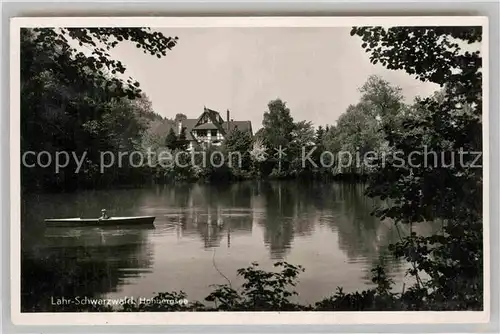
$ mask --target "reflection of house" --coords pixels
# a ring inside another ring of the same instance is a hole
[[[248,132],[252,136],[252,127],[250,121],[235,121],[231,119],[229,110],[227,110],[227,116],[225,122],[217,111],[206,108],[204,108],[204,112],[196,119],[187,119],[179,121],[177,129],[177,135],[180,135],[182,131],[185,131],[186,139],[189,143],[189,149],[192,149],[196,145],[200,145],[205,147],[209,145],[220,145],[232,130],[238,130],[244,132]]]

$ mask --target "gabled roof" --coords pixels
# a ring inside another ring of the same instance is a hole
[[[204,111],[199,117],[197,120],[195,128],[198,129],[206,129],[204,128],[198,128],[204,124],[200,124],[201,120],[206,114],[208,117],[215,126],[215,128],[214,127],[210,127],[210,129],[217,129],[224,135],[226,135],[226,131],[225,130],[222,126],[223,120],[219,113],[217,111],[204,107]]]
[[[236,129],[242,132],[249,132],[251,136],[253,133],[250,121],[232,121],[229,123],[229,127],[230,131],[236,130]],[[226,131],[227,131],[228,127],[228,123],[224,121],[223,126]]]
[[[207,129],[205,130],[217,129],[221,132],[223,136],[226,136],[228,129],[228,121],[225,122],[217,111],[208,108],[204,108],[204,112],[196,119],[186,119],[182,121],[182,127],[185,128],[186,135],[186,139],[190,141],[194,141],[196,140],[191,133],[193,129]],[[244,132],[249,132],[251,136],[253,133],[250,121],[231,121],[229,124],[229,131],[238,130]],[[202,118],[206,113],[212,122],[205,123],[199,124]],[[179,135],[178,125],[175,130],[176,134]]]
[[[223,120],[219,113],[217,111],[204,107],[204,112],[199,116],[197,124],[198,123],[199,123],[205,114],[207,114],[210,120],[214,123],[219,124],[223,123]]]
[[[213,129],[218,129],[219,127],[215,125],[216,124],[209,122],[211,123],[206,123],[199,125],[195,126],[194,129],[208,129],[206,130]]]

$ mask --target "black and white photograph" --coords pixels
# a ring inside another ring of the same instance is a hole
[[[237,313],[272,322],[322,314],[354,315],[346,322],[379,321],[390,312],[390,322],[411,313],[415,322],[437,321],[448,314],[453,321],[489,317],[489,302],[487,104],[487,19],[483,17],[217,18],[79,18],[22,18],[11,21],[11,140],[12,248],[18,280],[13,278],[13,310],[19,317],[51,314],[66,322],[81,316],[121,314],[126,323],[131,312],[167,322],[184,313],[191,323],[198,316],[223,318]]]

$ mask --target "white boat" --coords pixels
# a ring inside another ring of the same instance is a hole
[[[123,217],[91,218],[59,218],[45,219],[45,224],[48,226],[109,226],[117,225],[115,226],[132,225],[153,225],[155,218],[154,216],[137,216],[133,217]]]

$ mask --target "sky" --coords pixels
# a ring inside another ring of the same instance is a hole
[[[251,120],[254,133],[261,127],[263,115],[270,100],[280,98],[286,102],[295,121],[308,120],[315,126],[333,124],[350,104],[356,104],[360,97],[359,89],[370,75],[377,74],[392,84],[399,86],[409,103],[416,96],[426,96],[438,89],[437,85],[420,81],[402,71],[387,70],[382,65],[372,65],[369,61],[369,56],[361,47],[361,38],[350,36],[350,28],[177,28],[159,29],[166,36],[179,36],[179,43],[161,59],[145,54],[132,43],[122,43],[112,51],[112,56],[122,61],[127,69],[126,74],[139,81],[142,89],[151,100],[155,112],[165,117],[174,118],[176,113],[183,113],[189,118],[197,118],[203,111],[203,106],[219,111],[222,117],[226,119],[226,109],[230,111],[233,120]]]

